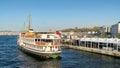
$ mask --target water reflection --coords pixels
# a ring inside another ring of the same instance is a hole
[[[113,57],[104,55],[98,54],[87,52],[81,51],[70,49],[66,49],[62,50],[62,52],[61,66],[63,66],[60,68],[120,68],[120,58]]]
[[[61,61],[56,59],[46,60],[42,60],[38,58],[32,57],[25,54],[20,51],[19,54],[18,58],[19,56],[19,60],[24,61],[18,66],[16,67],[23,68],[61,68],[60,62]]]

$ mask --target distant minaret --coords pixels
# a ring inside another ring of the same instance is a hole
[[[29,12],[28,21],[28,32],[30,29],[30,14]]]

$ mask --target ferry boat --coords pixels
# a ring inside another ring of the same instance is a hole
[[[28,26],[28,31],[22,32],[20,33],[18,39],[18,43],[19,49],[23,51],[32,55],[34,55],[41,58],[61,58],[60,53],[61,55],[62,50],[61,52],[60,43],[60,36],[55,32],[49,32],[51,31],[47,32],[34,32],[33,29],[30,28],[30,17],[29,15]]]

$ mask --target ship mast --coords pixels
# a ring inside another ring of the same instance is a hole
[[[24,21],[24,32],[26,29],[26,25]]]
[[[30,29],[30,14],[29,12],[28,21],[28,32]]]

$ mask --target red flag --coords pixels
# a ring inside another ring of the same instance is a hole
[[[56,32],[57,35],[61,35],[61,32],[57,31]]]

